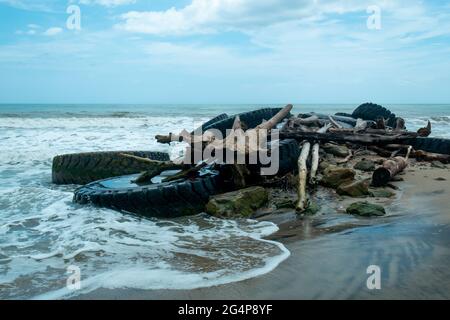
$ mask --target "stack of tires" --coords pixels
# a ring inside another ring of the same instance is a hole
[[[65,155],[55,157],[53,163],[53,182],[57,184],[81,184],[85,185],[75,190],[74,201],[80,204],[93,204],[99,206],[142,215],[148,217],[158,217],[171,218],[201,213],[210,196],[234,189],[222,171],[212,172],[190,180],[183,180],[161,183],[150,183],[142,186],[132,182],[142,172],[146,170],[145,164],[132,158],[121,156],[124,153],[159,161],[170,161],[168,154],[148,151],[127,151],[125,152],[102,152]],[[295,170],[298,157],[300,152],[298,144],[295,140],[284,140],[279,142],[279,175]],[[243,113],[239,115],[241,121],[246,128],[252,128],[271,118],[282,109],[272,108]],[[221,131],[224,136],[232,126],[235,118],[221,115],[202,125],[203,130],[215,129]],[[256,165],[257,170],[263,165]]]

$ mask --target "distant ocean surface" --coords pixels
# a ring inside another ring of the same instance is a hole
[[[148,150],[169,152],[173,158],[182,152],[183,146],[158,145],[153,136],[185,129],[191,130],[213,116],[223,113],[230,115],[263,107],[282,107],[274,105],[0,105],[0,226],[0,298],[57,298],[68,297],[100,288],[173,289],[190,289],[244,280],[269,272],[290,255],[282,244],[261,239],[277,230],[275,225],[267,222],[243,221],[225,221],[206,217],[202,215],[170,221],[141,219],[106,209],[74,205],[71,200],[75,186],[55,186],[51,184],[51,159],[58,154],[92,151],[123,150]],[[426,125],[426,120],[432,120],[433,136],[450,138],[450,105],[385,105],[389,110],[406,119],[408,129],[415,130]],[[294,113],[314,111],[320,113],[352,112],[356,105],[296,105]],[[66,288],[67,269],[70,265],[81,269],[82,289],[74,293]]]

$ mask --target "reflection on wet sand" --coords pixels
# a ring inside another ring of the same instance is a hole
[[[269,274],[245,281],[214,287],[187,291],[165,290],[152,291],[126,290],[98,290],[80,298],[96,297],[101,298],[170,299],[405,299],[450,299],[450,210],[448,206],[450,173],[448,169],[436,169],[421,165],[406,172],[405,181],[397,183],[401,190],[398,197],[385,204],[389,213],[386,217],[374,219],[361,219],[345,215],[331,208],[327,208],[328,213],[314,218],[293,219],[293,213],[286,212],[275,219],[280,226],[280,231],[271,236],[272,240],[283,242],[292,255],[276,269]],[[366,285],[368,276],[367,268],[372,265],[381,267],[381,290],[369,290]]]

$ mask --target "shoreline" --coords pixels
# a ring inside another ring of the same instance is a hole
[[[450,177],[450,170],[431,167],[429,163],[414,163],[403,173],[404,181],[394,183],[399,189],[396,199],[382,200],[389,214],[381,218],[357,218],[339,213],[296,219],[294,213],[288,211],[283,215],[278,216],[279,231],[267,238],[281,242],[291,253],[290,257],[269,273],[247,280],[213,287],[190,290],[168,290],[98,289],[92,292],[75,297],[75,299],[248,299],[444,299],[450,298],[450,285],[447,281],[450,275],[450,255],[447,250],[450,243],[450,211],[448,207],[450,192],[447,188]],[[366,284],[368,276],[366,268],[371,265],[379,265],[381,269],[382,289],[373,291],[367,289]]]

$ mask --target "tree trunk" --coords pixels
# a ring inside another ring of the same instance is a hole
[[[308,202],[306,192],[306,188],[307,174],[308,172],[306,163],[309,155],[310,151],[311,144],[309,142],[305,142],[302,148],[301,154],[298,160],[299,174],[298,197],[298,201],[296,207],[297,212],[304,212],[307,208]]]
[[[312,161],[310,177],[310,184],[312,184],[313,185],[317,183],[317,173],[319,165],[319,147],[320,147],[319,143],[317,143],[313,145],[312,150]]]
[[[306,132],[295,130],[288,130],[280,132],[280,139],[295,139],[300,142],[306,140],[314,140],[324,142],[328,142],[332,141],[342,143],[348,142],[353,143],[368,145],[402,144],[404,142],[409,139],[417,137],[417,133],[408,132],[406,133],[399,133],[394,135],[374,134],[365,133],[339,132],[334,131],[329,133]]]
[[[408,165],[408,161],[410,153],[412,149],[410,146],[406,157],[397,157],[384,161],[383,166],[374,171],[372,178],[372,185],[376,187],[386,186],[391,180],[395,176],[399,173],[403,171]]]

